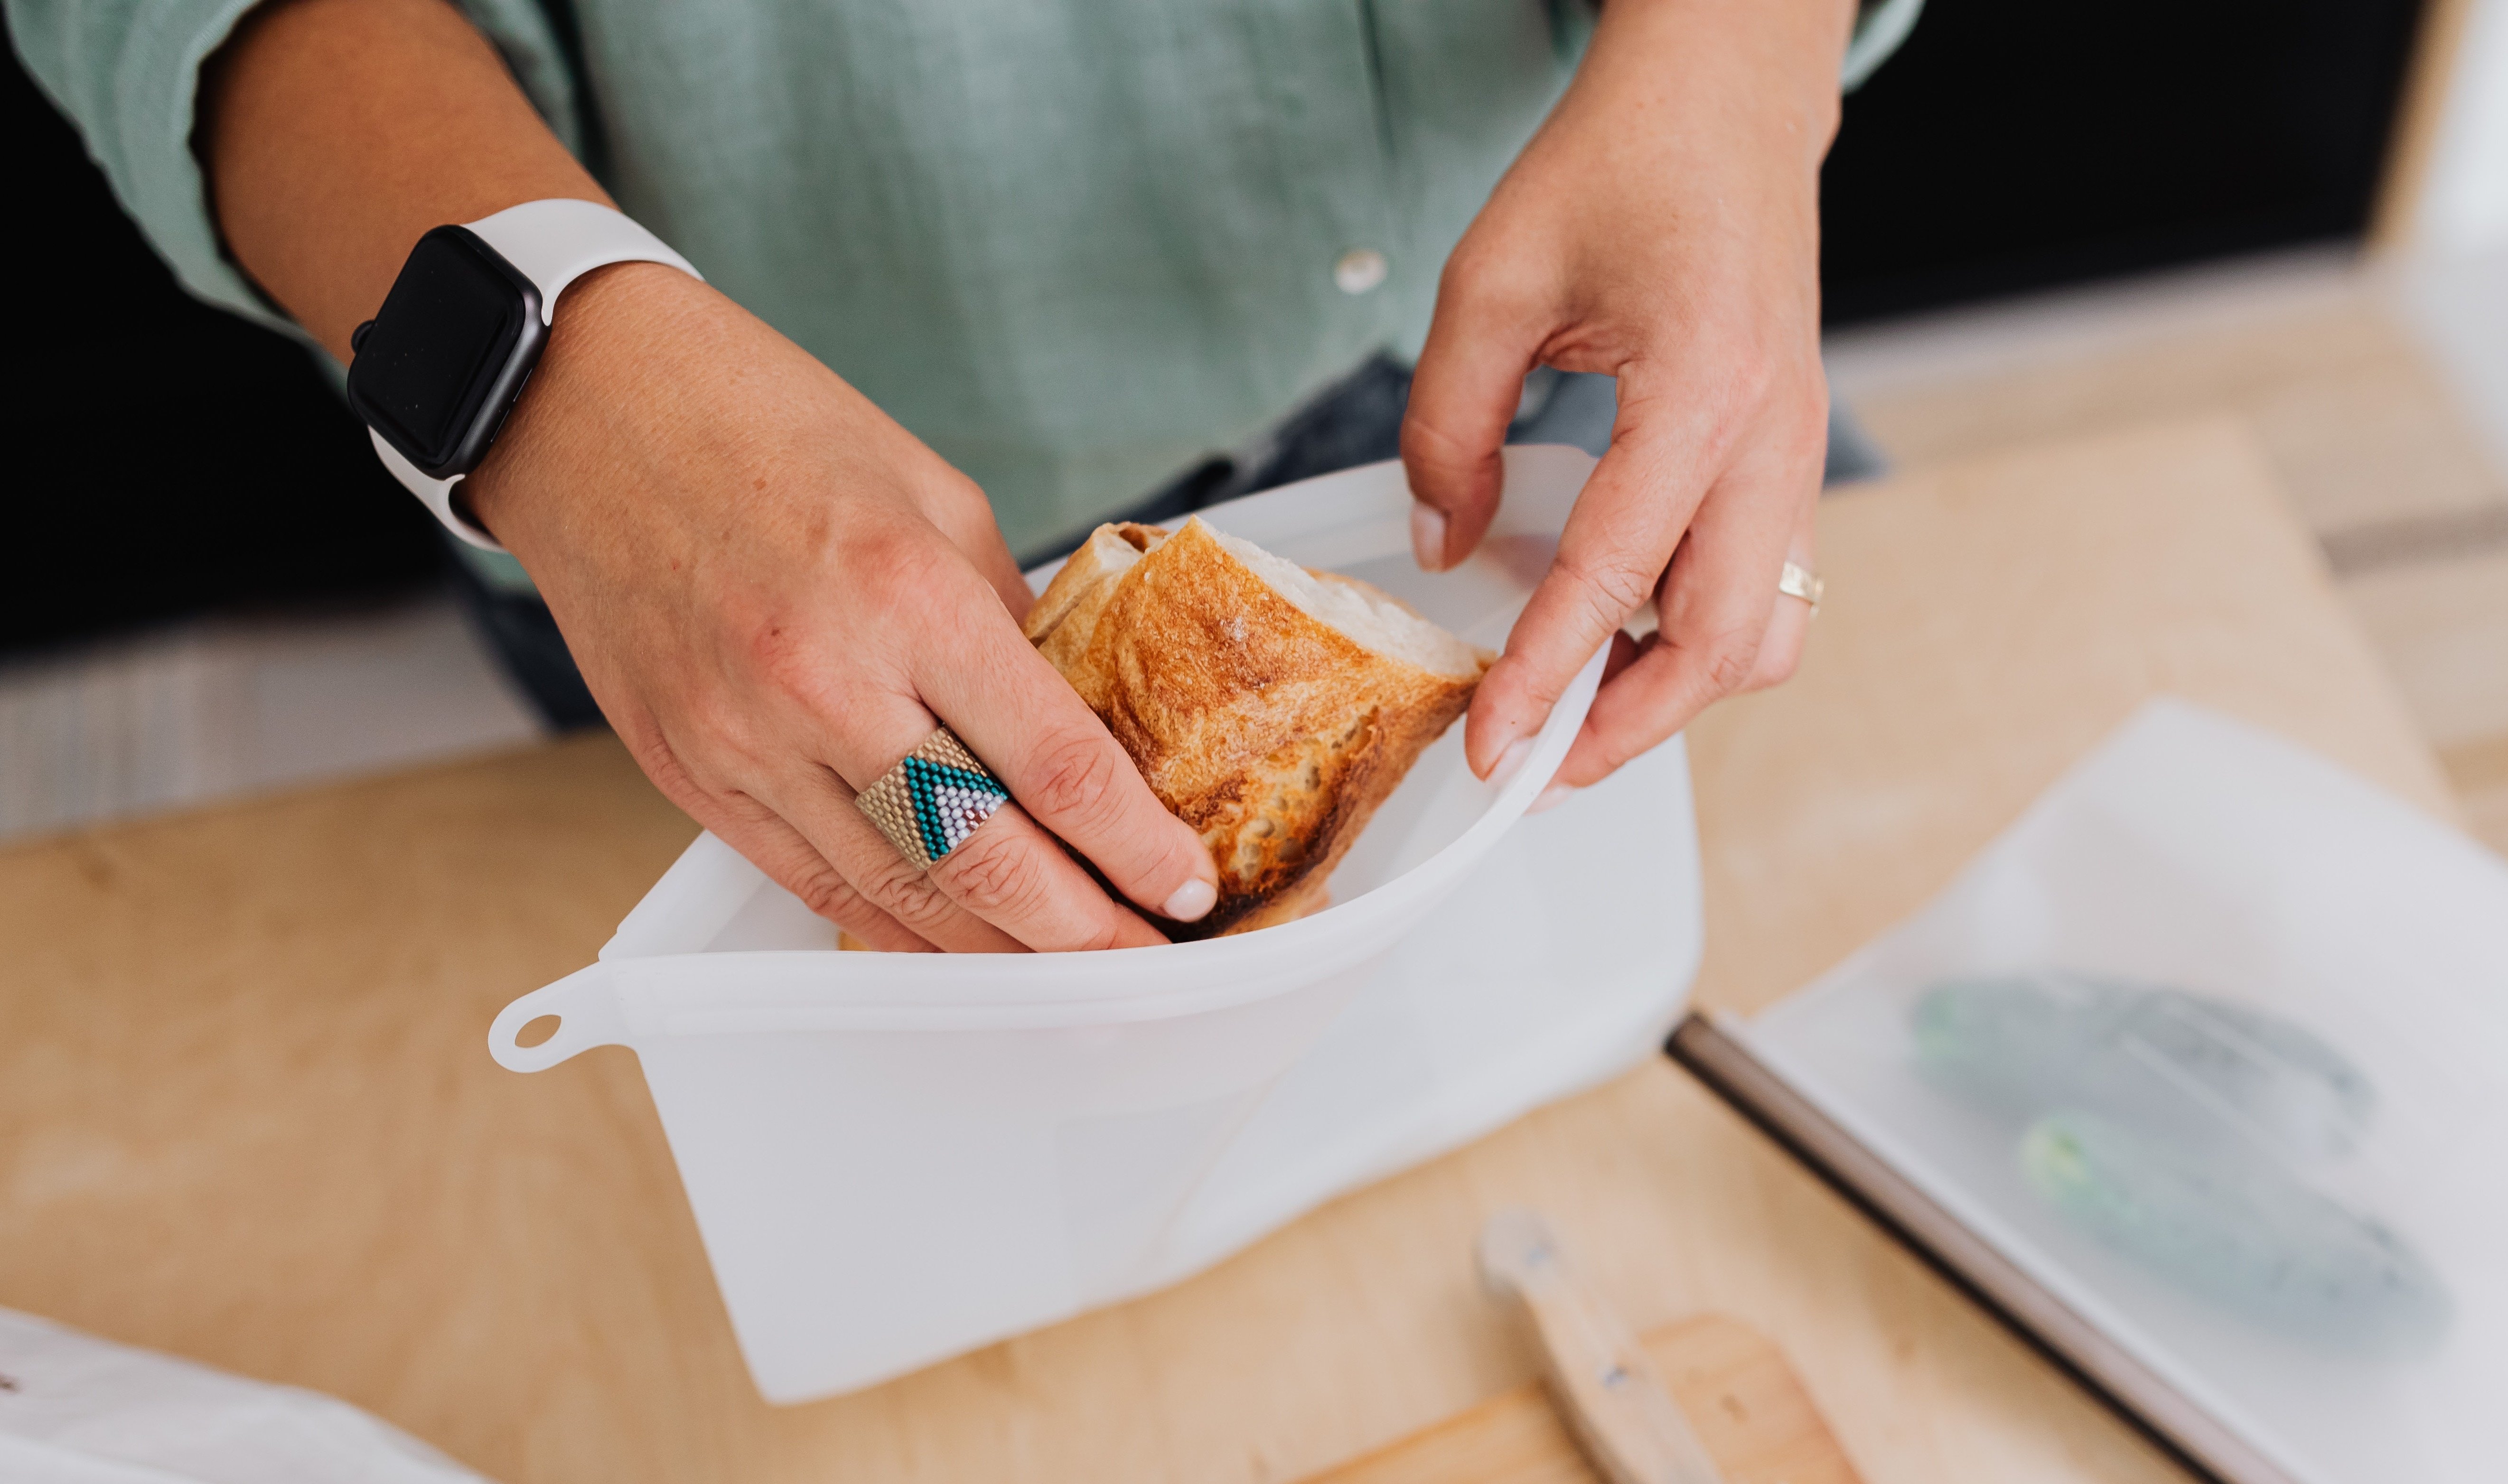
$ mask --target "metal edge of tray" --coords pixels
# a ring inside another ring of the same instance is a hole
[[[1798,1093],[1736,1037],[1693,1010],[1665,1042],[1665,1054],[1931,1267],[2181,1465],[2219,1484],[2301,1484],[2298,1480],[2200,1408],[1956,1219]]]

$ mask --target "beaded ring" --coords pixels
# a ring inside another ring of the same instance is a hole
[[[1011,798],[1009,792],[945,725],[937,729],[900,762],[857,797],[856,806],[903,855],[922,870],[947,855]]]

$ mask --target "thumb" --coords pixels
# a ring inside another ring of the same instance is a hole
[[[1452,567],[1473,551],[1496,512],[1502,479],[1501,447],[1523,394],[1524,379],[1533,364],[1538,336],[1505,317],[1472,308],[1453,294],[1443,292],[1415,373],[1400,437],[1400,450],[1416,503],[1411,517],[1415,550],[1420,568],[1433,572]]]

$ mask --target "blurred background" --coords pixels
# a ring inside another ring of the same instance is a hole
[[[2114,0],[2086,9],[1934,0],[1904,50],[1854,97],[1823,181],[1831,382],[1891,460],[1906,467],[2152,419],[2224,412],[2251,427],[2488,841],[2508,841],[2508,0]],[[363,434],[299,347],[187,299],[119,211],[76,136],[15,64],[0,81],[21,199],[38,204],[45,231],[18,234],[26,294],[8,345],[12,446],[55,451],[22,464],[13,516],[22,557],[0,596],[0,838],[512,743],[536,730],[453,600],[432,522],[376,464]],[[134,376],[133,359],[208,376]]]

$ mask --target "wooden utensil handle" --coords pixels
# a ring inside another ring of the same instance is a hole
[[[1610,1484],[1723,1484],[1722,1475],[1636,1338],[1570,1275],[1544,1224],[1531,1212],[1510,1210],[1493,1218],[1482,1234],[1482,1271],[1494,1288],[1519,1302],[1541,1345],[1546,1377],[1574,1436]]]

